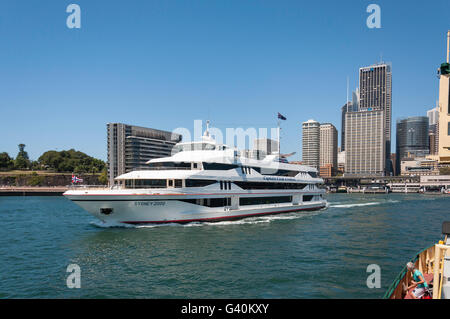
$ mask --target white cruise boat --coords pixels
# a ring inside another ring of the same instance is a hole
[[[262,160],[255,160],[241,156],[237,150],[215,142],[207,130],[200,142],[179,143],[175,147],[175,154],[169,157],[150,160],[148,169],[129,172],[115,178],[116,184],[110,188],[100,189],[80,188],[67,190],[63,195],[74,202],[105,223],[123,223],[127,224],[208,222],[239,219],[247,217],[316,210],[328,207],[323,195],[326,191],[317,187],[324,182],[317,175],[317,169],[305,166],[288,164],[284,156],[268,155]]]

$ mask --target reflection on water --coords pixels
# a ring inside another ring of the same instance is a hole
[[[6,258],[0,262],[0,272],[7,280],[0,280],[0,297],[115,298],[379,298],[406,261],[417,252],[440,237],[440,227],[443,220],[450,219],[446,198],[442,196],[396,195],[330,194],[328,198],[330,204],[328,209],[320,211],[248,218],[243,220],[212,223],[171,224],[122,227],[115,225],[104,225],[64,198],[9,198],[1,200],[2,228],[10,230],[0,240],[0,254]],[[382,270],[382,289],[370,289],[366,288],[367,266],[372,263],[379,264]],[[69,289],[65,286],[66,268],[71,262],[81,266],[81,289]],[[418,225],[424,230],[417,234]]]

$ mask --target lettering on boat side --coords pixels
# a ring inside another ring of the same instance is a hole
[[[66,278],[66,283],[67,287],[71,289],[76,288],[81,288],[81,269],[79,265],[75,264],[71,264],[67,266],[66,272],[71,274]]]
[[[367,278],[367,282],[366,280],[367,287],[371,289],[376,288],[381,288],[381,269],[379,265],[375,264],[369,264],[367,268],[366,273],[371,273]]]
[[[209,317],[213,316],[215,311],[220,312],[224,311],[228,314],[267,314],[268,310],[269,304],[227,304],[224,309],[214,306],[198,305],[194,305],[188,302],[188,305],[182,306],[181,311],[182,314],[207,314]]]
[[[164,201],[138,201],[134,202],[135,206],[163,206],[167,203]]]

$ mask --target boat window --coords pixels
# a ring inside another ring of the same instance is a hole
[[[259,205],[268,204],[281,203],[285,203],[292,202],[292,196],[279,196],[277,197],[256,197],[240,198],[239,203],[239,205]]]
[[[238,167],[239,166],[234,164],[216,163],[211,163],[203,162],[203,168],[206,170],[225,170],[234,169]]]
[[[203,187],[211,185],[217,183],[217,181],[213,180],[209,180],[191,179],[186,179],[186,187]]]
[[[175,182],[175,187],[177,188],[181,188],[182,186],[182,180],[180,179],[176,179]]]
[[[223,187],[223,181],[220,181],[220,188],[222,191]]]
[[[227,197],[225,198],[219,198],[199,199],[177,199],[180,201],[192,204],[210,207],[219,207],[230,206],[231,204],[231,198]]]
[[[310,201],[312,200],[314,196],[312,195],[304,195],[303,197],[303,201],[305,202]]]
[[[173,180],[169,179],[168,182],[168,187],[173,187],[174,185],[173,181],[174,182]]]
[[[156,169],[162,170],[181,169],[190,169],[191,167],[191,163],[181,162],[159,162],[157,163],[150,163],[149,166],[150,169],[153,169],[158,170]]]
[[[125,180],[125,187],[128,188],[166,188],[166,183],[167,183],[166,179],[137,179],[133,180],[131,179],[129,180]]]
[[[261,182],[256,182],[238,181],[234,181],[234,185],[235,184],[241,188],[246,190],[257,189],[304,189],[306,185],[307,184],[301,183],[283,183]]]
[[[308,172],[308,173],[311,177],[316,178],[317,177],[317,173],[315,172]]]

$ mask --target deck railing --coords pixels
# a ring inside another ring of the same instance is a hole
[[[440,299],[442,271],[443,257],[447,249],[450,249],[450,246],[437,244],[436,245],[432,245],[418,253],[414,258],[410,260],[423,275],[428,274],[433,274],[433,299]],[[410,287],[412,280],[412,275],[408,270],[405,263],[404,267],[391,284],[382,299],[404,299],[407,292],[404,287]]]

